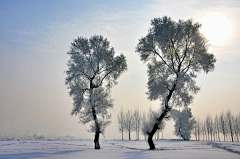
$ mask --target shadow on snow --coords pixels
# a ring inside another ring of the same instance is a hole
[[[9,159],[23,159],[38,158],[42,157],[45,158],[52,155],[60,155],[65,154],[78,152],[83,151],[85,150],[69,150],[67,151],[61,151],[53,153],[38,152],[26,153],[9,154],[0,155],[0,158]]]

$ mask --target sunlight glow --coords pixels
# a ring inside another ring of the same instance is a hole
[[[210,44],[217,45],[221,45],[225,43],[230,37],[232,33],[232,26],[231,22],[228,18],[223,15],[219,13],[210,13],[210,14],[203,17],[202,22],[201,20],[202,26],[201,30],[204,35],[209,41]]]

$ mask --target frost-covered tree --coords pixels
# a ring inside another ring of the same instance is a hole
[[[122,108],[119,113],[118,116],[118,121],[117,119],[119,131],[120,132],[122,133],[122,141],[123,139],[124,126],[125,122],[125,115],[123,109],[124,108]]]
[[[191,110],[190,108],[185,107],[182,111],[174,110],[172,110],[172,116],[175,122],[174,129],[175,127],[174,133],[175,135],[180,137],[184,140],[190,140],[191,136],[191,132],[192,132],[196,123],[196,122],[192,115]]]
[[[156,18],[151,21],[151,25],[147,35],[139,40],[136,48],[136,52],[139,53],[141,60],[147,63],[148,71],[148,98],[151,100],[160,100],[162,103],[162,112],[156,121],[152,129],[148,134],[148,141],[150,149],[156,149],[152,139],[152,138],[158,128],[158,126],[171,110],[174,106],[188,106],[193,100],[193,95],[197,93],[200,89],[196,84],[195,80],[197,76],[202,70],[206,73],[210,71],[214,70],[214,64],[216,61],[214,55],[209,53],[207,41],[200,31],[201,24],[195,23],[192,19],[186,20],[173,21],[170,17],[165,16],[161,18]]]
[[[105,128],[110,122],[110,114],[108,113],[108,109],[113,107],[112,99],[110,97],[110,88],[115,84],[117,84],[117,80],[123,72],[127,70],[127,65],[125,56],[122,54],[116,57],[113,47],[110,47],[110,43],[107,39],[100,35],[95,35],[89,38],[79,37],[72,42],[70,51],[67,53],[70,57],[70,58],[67,64],[68,68],[66,72],[67,77],[65,83],[68,87],[69,91],[69,95],[73,98],[73,107],[71,115],[79,115],[80,122],[84,124],[92,122],[90,131],[93,131],[95,134],[94,141],[95,145],[95,149],[100,149],[99,140],[99,135],[103,132]]]
[[[128,133],[129,139],[130,141],[131,139],[131,133],[134,129],[134,123],[133,114],[131,110],[128,110],[126,114],[125,115],[124,130]]]

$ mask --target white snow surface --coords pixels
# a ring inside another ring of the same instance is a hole
[[[100,140],[101,148],[100,150],[95,150],[93,144],[93,140],[24,140],[0,141],[0,159],[39,159],[43,158],[52,159],[80,159],[78,158],[85,159],[97,158],[102,159],[112,159],[116,158],[125,159],[131,158],[132,159],[153,159],[157,158],[166,159],[222,159],[240,159],[240,142],[222,142],[192,141],[170,140],[165,140],[155,141],[157,149],[155,150],[149,150],[147,142],[143,140],[138,141],[116,140]]]

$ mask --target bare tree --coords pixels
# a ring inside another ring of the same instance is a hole
[[[240,112],[238,116],[237,114],[234,119],[233,126],[234,134],[237,142],[238,141],[239,141],[240,127]]]
[[[228,124],[226,124],[228,128],[232,143],[234,140],[233,141],[234,132],[234,122],[233,124],[234,120],[230,110],[229,109],[226,113],[226,123]]]
[[[133,115],[134,119],[134,125],[136,133],[136,139],[139,140],[139,135],[141,120],[141,114],[139,110],[139,108],[136,108],[134,111]]]
[[[207,142],[207,135],[206,124],[205,120],[204,120],[201,125],[202,133],[203,137],[203,141],[206,140]],[[204,140],[204,138],[205,138],[205,139]]]
[[[237,140],[239,142],[240,128],[240,112],[238,116],[237,114],[236,117],[234,119],[234,133],[236,138],[236,142]]]
[[[162,101],[162,107],[160,115],[155,122],[154,126],[148,134],[148,142],[150,149],[156,149],[152,139],[159,126],[163,120],[169,113],[174,106],[188,106],[193,100],[193,95],[197,93],[200,88],[196,86],[195,80],[197,76],[202,70],[207,73],[210,71],[214,70],[214,64],[216,61],[214,55],[208,53],[208,48],[207,41],[200,31],[201,24],[197,23],[194,23],[192,19],[186,20],[187,21],[180,20],[177,22],[173,21],[170,17],[165,16],[161,18],[156,18],[151,21],[151,27],[146,36],[140,39],[136,49],[140,56],[142,61],[148,64],[148,98],[151,100],[158,100]]]
[[[122,54],[116,57],[113,47],[110,47],[110,44],[108,40],[100,35],[95,35],[87,39],[88,38],[79,37],[71,43],[71,48],[68,54],[70,55],[70,59],[67,64],[68,68],[65,75],[67,75],[65,84],[67,85],[69,90],[69,94],[74,100],[73,107],[71,115],[79,115],[80,122],[84,124],[92,122],[91,127],[91,131],[95,132],[94,142],[95,146],[95,149],[100,149],[99,140],[99,135],[103,132],[105,128],[110,122],[110,116],[108,113],[108,109],[113,107],[112,100],[110,97],[110,88],[115,84],[117,84],[117,80],[123,72],[127,70],[127,65],[125,56]]]
[[[196,142],[198,139],[198,126],[197,125],[198,123],[199,122],[194,119],[196,121],[193,126],[193,133],[195,137]]]
[[[224,137],[224,142],[226,139],[226,123],[225,118],[223,112],[221,112],[219,119],[220,128],[220,132],[222,133]]]
[[[118,115],[118,121],[117,119],[119,131],[120,132],[122,133],[122,141],[123,139],[124,126],[125,122],[125,115],[122,107]]]
[[[125,125],[124,123],[125,130],[128,134],[129,138],[130,141],[131,139],[131,133],[134,129],[134,123],[133,114],[131,110],[128,110],[126,114],[125,115]]]
[[[147,119],[145,113],[146,112],[143,112],[141,120],[142,120],[141,124],[142,130],[143,131],[141,131],[144,136],[145,140],[146,140],[146,135],[147,135],[145,130],[143,130],[143,128],[146,124],[147,126]]]
[[[238,136],[240,136],[240,112],[237,118],[238,118],[238,124],[239,126],[237,132],[238,130]]]
[[[200,140],[201,132],[201,124],[198,118],[197,125],[197,129],[198,141]]]
[[[212,141],[213,127],[212,119],[209,113],[206,118],[206,122],[205,120],[206,124],[206,128],[208,136],[208,142],[210,139],[209,135],[210,137],[211,135],[211,141]]]
[[[216,132],[218,140],[219,142],[220,140],[220,135],[219,137],[220,131],[220,127],[218,115],[216,114],[214,121],[215,125]]]

